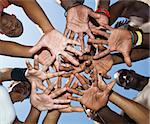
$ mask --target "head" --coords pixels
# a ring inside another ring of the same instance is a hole
[[[114,74],[114,78],[117,80],[117,84],[120,86],[125,88],[126,89],[133,88],[134,90],[137,86],[139,82],[139,80],[138,82],[139,77],[137,73],[134,72],[136,71],[130,70],[122,69],[118,71]]]
[[[23,26],[21,22],[17,19],[15,15],[10,15],[6,13],[3,12],[1,15],[0,28],[1,33],[2,33],[9,37],[19,37],[23,32]]]
[[[31,90],[31,86],[29,82],[15,81],[10,85],[9,89],[9,93],[13,102],[17,102],[22,101],[30,96]]]

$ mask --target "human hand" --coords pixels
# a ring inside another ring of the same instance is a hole
[[[38,57],[39,63],[43,65],[42,70],[45,72],[48,68],[55,60],[56,56],[55,58],[55,55],[51,55],[50,51],[46,50],[42,50]]]
[[[32,105],[39,110],[42,111],[48,110],[59,109],[67,108],[69,106],[67,105],[62,105],[60,104],[65,104],[70,102],[70,100],[62,99],[55,98],[61,95],[62,93],[66,92],[66,88],[63,88],[53,92],[50,91],[50,94],[49,95],[45,93],[36,93],[36,88],[37,88],[35,83],[33,81],[32,86],[32,87],[30,99]],[[50,89],[52,90],[53,88]]]
[[[107,86],[103,91],[99,90],[99,89],[95,84],[91,84],[93,85],[87,90],[86,90],[83,92],[78,91],[74,89],[68,89],[70,93],[71,92],[74,93],[78,95],[83,96],[79,98],[77,97],[73,97],[69,96],[68,98],[70,98],[72,100],[78,101],[82,104],[86,106],[88,108],[95,111],[99,111],[98,110],[106,105],[108,101],[110,91],[111,91],[115,83],[113,80],[111,83],[107,85]]]
[[[59,109],[59,112],[67,113],[74,112],[83,112],[83,108],[79,106],[72,106],[69,102],[68,106],[69,105],[68,107],[63,109]],[[74,89],[75,89],[78,87],[78,83],[77,79],[74,83],[73,81],[74,79],[74,75],[71,75],[65,84],[64,88],[65,86],[68,90],[68,87],[70,87]],[[59,99],[64,98],[62,99],[67,99],[68,96],[72,96],[72,94],[67,92],[68,93],[66,93]]]
[[[98,40],[100,39],[92,40],[94,39],[89,40],[89,42],[99,44],[108,44],[108,49],[105,50],[94,57],[94,59],[97,59],[108,54],[113,51],[117,51],[121,53],[124,57],[124,59],[125,63],[129,66],[131,66],[130,51],[131,53],[132,45],[132,37],[129,31],[124,29],[114,29],[107,25],[103,24],[103,27],[111,31],[111,33],[110,34],[100,30],[94,29],[92,29],[93,33],[100,35],[101,35],[107,38],[109,40]]]
[[[56,77],[61,75],[66,73],[64,72],[57,72],[53,73],[47,72],[47,73],[41,70],[39,70],[39,66],[38,57],[39,56],[35,55],[34,60],[34,66],[33,68],[29,61],[26,62],[27,68],[26,75],[25,75],[28,80],[29,80],[31,84],[34,82],[36,83],[37,87],[43,90],[46,90],[46,88],[42,83],[42,81],[47,79],[50,78]]]
[[[95,19],[99,18],[100,15],[92,11],[93,10],[83,5],[79,5],[71,8],[67,11],[66,24],[66,28],[64,34],[66,36],[70,33],[70,38],[73,38],[76,32],[77,33],[78,33],[79,40],[81,43],[81,49],[84,50],[84,39],[83,41],[84,34],[82,33],[87,33],[88,36],[93,39],[94,37],[89,27],[89,16],[93,17]]]
[[[64,50],[66,50],[71,52],[77,55],[81,56],[82,54],[83,53],[79,51],[69,45],[67,47],[67,44],[71,44],[80,45],[80,43],[76,41],[68,39],[61,34],[61,33],[56,30],[52,30],[52,31],[44,35],[36,45],[33,48],[32,47],[30,51],[31,53],[35,53],[41,49],[41,48],[46,47],[51,53],[51,54],[55,56],[58,61],[58,57],[60,54],[67,58],[71,63],[77,66],[79,65],[79,62],[69,54]]]

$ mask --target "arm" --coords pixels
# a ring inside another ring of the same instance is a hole
[[[0,82],[12,80],[17,81],[27,81],[26,77],[25,76],[26,68],[3,68],[1,69],[0,70]]]
[[[111,0],[95,0],[96,6],[96,11],[100,6],[103,10],[104,9],[108,10],[109,9],[110,1]]]
[[[54,28],[50,22],[42,9],[36,1],[37,0],[30,0],[30,2],[27,0],[12,0],[12,3],[18,6],[22,7],[25,12],[30,19],[41,28],[44,33],[50,32],[50,31],[54,29]]]
[[[106,106],[102,108],[97,112],[96,117],[94,114],[93,120],[100,122],[102,121],[103,118],[103,121],[107,124],[111,124],[109,123],[116,124],[127,124],[128,122],[125,118],[113,111],[107,106]]]
[[[10,68],[2,68],[4,69],[0,69],[0,82],[1,84],[4,80],[5,81],[11,80],[11,75],[12,69]]]
[[[44,124],[49,124],[50,121],[51,123],[52,124],[57,124],[59,118],[61,114],[59,111],[55,110],[51,111],[49,111],[44,120]]]
[[[84,3],[84,0],[60,0],[61,4],[61,5],[66,11],[72,7],[79,5]]]
[[[30,46],[26,46],[13,42],[0,40],[0,45],[1,43],[0,48],[0,53],[1,55],[5,55],[19,57],[30,57],[31,58],[33,56],[32,53],[29,52],[30,48],[33,48]]]
[[[135,49],[132,49],[131,53],[131,57],[130,55],[132,62],[134,62],[145,59],[149,57],[149,50],[147,49],[137,48],[133,48]],[[113,61],[113,65],[124,63],[124,61],[123,56],[119,53],[116,53],[112,54]]]
[[[39,116],[40,116],[40,111],[35,108],[32,106],[31,105],[31,109],[29,114],[26,119],[24,123],[27,124],[37,124]]]
[[[122,96],[117,93],[114,92],[110,95],[109,100],[119,107],[132,119],[137,123],[140,124],[145,123],[143,124],[148,124],[149,122],[149,110],[140,104],[132,100],[126,98]]]

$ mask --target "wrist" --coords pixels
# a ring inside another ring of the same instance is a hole
[[[14,68],[13,70],[12,68],[11,75],[11,79],[15,81],[28,81],[25,75],[27,68]]]
[[[68,1],[65,0],[61,2],[61,6],[67,11],[71,8],[79,5],[83,5],[84,1],[85,0],[78,0],[70,1],[72,0]]]
[[[102,14],[108,17],[109,18],[110,18],[110,14],[108,10],[100,7],[94,12],[101,14]]]
[[[132,46],[134,47],[142,45],[143,37],[142,36],[142,32],[140,31],[130,31],[132,38]]]

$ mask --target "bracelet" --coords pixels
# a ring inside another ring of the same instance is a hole
[[[132,46],[134,46],[134,35],[131,30],[130,32],[132,39]]]
[[[138,46],[142,44],[142,33],[139,31],[135,31],[138,37],[138,40],[135,46]]]
[[[13,70],[12,68],[11,76],[12,80],[19,81],[28,81],[26,77],[25,78],[25,73],[27,69],[28,68],[14,68]]]
[[[108,10],[107,9],[103,9],[100,7],[94,12],[98,13],[102,14],[100,13],[104,14],[109,18],[110,18],[110,14]]]

